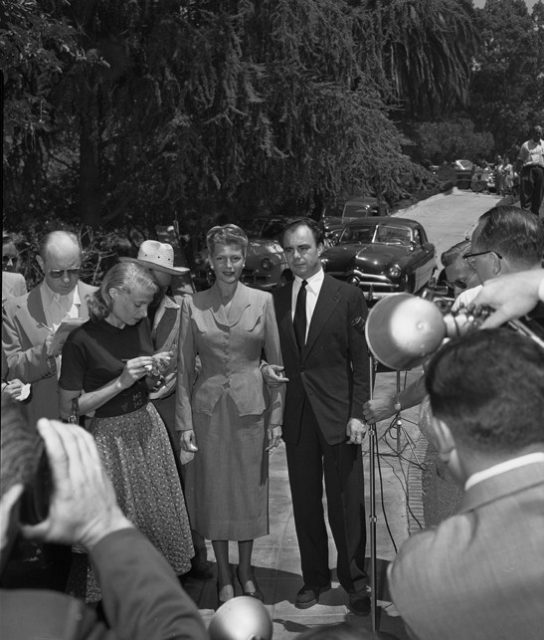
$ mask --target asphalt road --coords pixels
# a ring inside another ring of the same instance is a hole
[[[430,241],[436,245],[437,263],[442,252],[458,242],[470,236],[479,216],[492,207],[497,205],[501,199],[498,195],[475,193],[469,190],[461,190],[454,188],[451,192],[439,194],[395,213],[394,217],[404,217],[416,220],[422,224],[426,231]]]

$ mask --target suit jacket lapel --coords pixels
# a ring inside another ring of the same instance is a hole
[[[333,312],[337,303],[338,287],[332,278],[325,276],[312,317],[305,346],[302,353],[303,359],[308,355],[325,324],[330,316]]]
[[[209,289],[212,303],[210,306],[212,314],[218,324],[231,327],[237,324],[240,320],[244,312],[251,304],[249,288],[239,282],[231,302],[229,311],[227,316],[225,308],[221,300],[218,287],[214,285]]]
[[[27,306],[29,315],[30,315],[35,326],[47,328],[47,322],[43,305],[40,286],[37,286],[29,292],[27,300]]]

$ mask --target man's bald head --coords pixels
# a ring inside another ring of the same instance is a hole
[[[71,292],[77,284],[79,277],[79,270],[81,266],[81,248],[78,238],[74,233],[66,231],[53,231],[45,236],[40,245],[40,249],[37,260],[44,273],[46,283],[53,292],[65,295]]]
[[[44,261],[48,251],[52,251],[55,253],[74,250],[74,248],[81,254],[81,246],[78,237],[72,232],[62,230],[58,230],[49,233],[41,240],[39,248],[39,254]]]

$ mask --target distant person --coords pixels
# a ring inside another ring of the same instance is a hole
[[[503,166],[504,160],[501,155],[497,155],[495,161],[493,174],[495,183],[495,189],[497,194],[502,195],[504,188],[504,181],[502,172],[501,167]]]
[[[520,176],[520,204],[523,209],[530,209],[531,212],[538,216],[544,196],[544,141],[542,138],[542,127],[538,125],[532,128],[531,138],[522,144],[516,163]]]
[[[74,330],[68,337],[62,352],[62,367],[59,381],[60,397],[60,415],[64,420],[77,422],[79,416],[87,416],[85,426],[95,440],[106,470],[113,483],[119,504],[124,513],[167,559],[176,574],[181,575],[189,571],[193,548],[183,494],[166,428],[156,409],[149,401],[149,391],[166,370],[170,359],[169,352],[156,354],[146,312],[158,289],[148,270],[133,262],[120,262],[106,273],[99,288],[90,300],[90,320]],[[74,590],[89,602],[98,601],[100,596],[95,574],[80,555],[72,570]]]
[[[0,503],[0,565],[2,573],[9,557],[11,545],[20,531],[25,537],[51,542],[82,545],[90,554],[97,572],[103,595],[102,605],[108,623],[99,620],[95,611],[70,596],[43,589],[0,589],[0,636],[4,640],[28,640],[36,638],[51,638],[71,640],[114,640],[119,637],[134,640],[165,640],[173,638],[188,640],[204,640],[207,636],[204,625],[194,604],[181,588],[175,575],[160,554],[123,514],[117,503],[111,483],[103,469],[93,438],[79,427],[45,419],[39,421],[37,429],[24,420],[18,407],[2,392]],[[23,525],[21,503],[24,489],[32,484],[39,458],[41,437],[52,472],[52,496],[48,514],[45,520],[34,526]]]
[[[284,388],[279,387],[266,392],[260,367],[263,352],[268,362],[281,366],[281,353],[272,297],[269,293],[247,287],[240,282],[248,246],[248,238],[241,228],[233,224],[211,227],[206,237],[211,267],[216,279],[211,288],[183,299],[179,348],[176,419],[176,427],[181,433],[181,447],[185,454],[194,453],[194,459],[186,464],[185,490],[192,527],[212,543],[218,567],[217,595],[219,605],[234,597],[234,587],[229,560],[229,541],[237,541],[239,562],[236,574],[244,595],[264,600],[253,571],[252,562],[253,540],[269,533],[268,494],[268,450],[279,445],[282,429]],[[196,382],[194,374],[197,356],[201,366]]]
[[[18,273],[19,253],[15,244],[10,235],[4,232],[3,234],[2,253],[2,307],[9,298],[21,296],[27,294],[27,286],[24,276],[20,273]]]
[[[66,231],[54,231],[43,237],[36,259],[44,275],[42,282],[24,296],[8,300],[4,306],[2,329],[2,340],[11,376],[32,384],[32,396],[27,406],[28,418],[34,424],[40,417],[57,418],[59,402],[57,381],[60,370],[60,355],[63,343],[54,341],[55,332],[64,320],[85,320],[89,318],[87,300],[97,288],[84,283],[79,279],[82,261],[82,250],[76,235]]]
[[[514,640],[540,640],[544,626],[544,431],[542,420],[544,413],[544,351],[530,339],[507,328],[477,331],[463,338],[450,341],[433,358],[427,370],[426,381],[433,416],[431,426],[441,459],[464,488],[464,497],[459,512],[433,528],[416,534],[404,543],[389,569],[389,586],[393,602],[413,636],[421,640]]]
[[[502,179],[502,189],[499,195],[503,196],[512,194],[514,185],[514,173],[513,166],[508,156],[505,156],[502,165],[499,167]]]

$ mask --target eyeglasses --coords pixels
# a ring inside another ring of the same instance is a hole
[[[470,253],[470,252],[463,255],[463,259],[472,264],[474,263],[474,259],[475,257],[493,253],[500,259],[504,257],[496,251],[492,250],[488,250],[486,251],[478,252]]]
[[[81,269],[79,268],[72,268],[74,269],[58,270],[51,270],[48,272],[51,278],[55,279],[59,279],[65,276],[65,275],[69,278],[74,278],[79,276]]]

